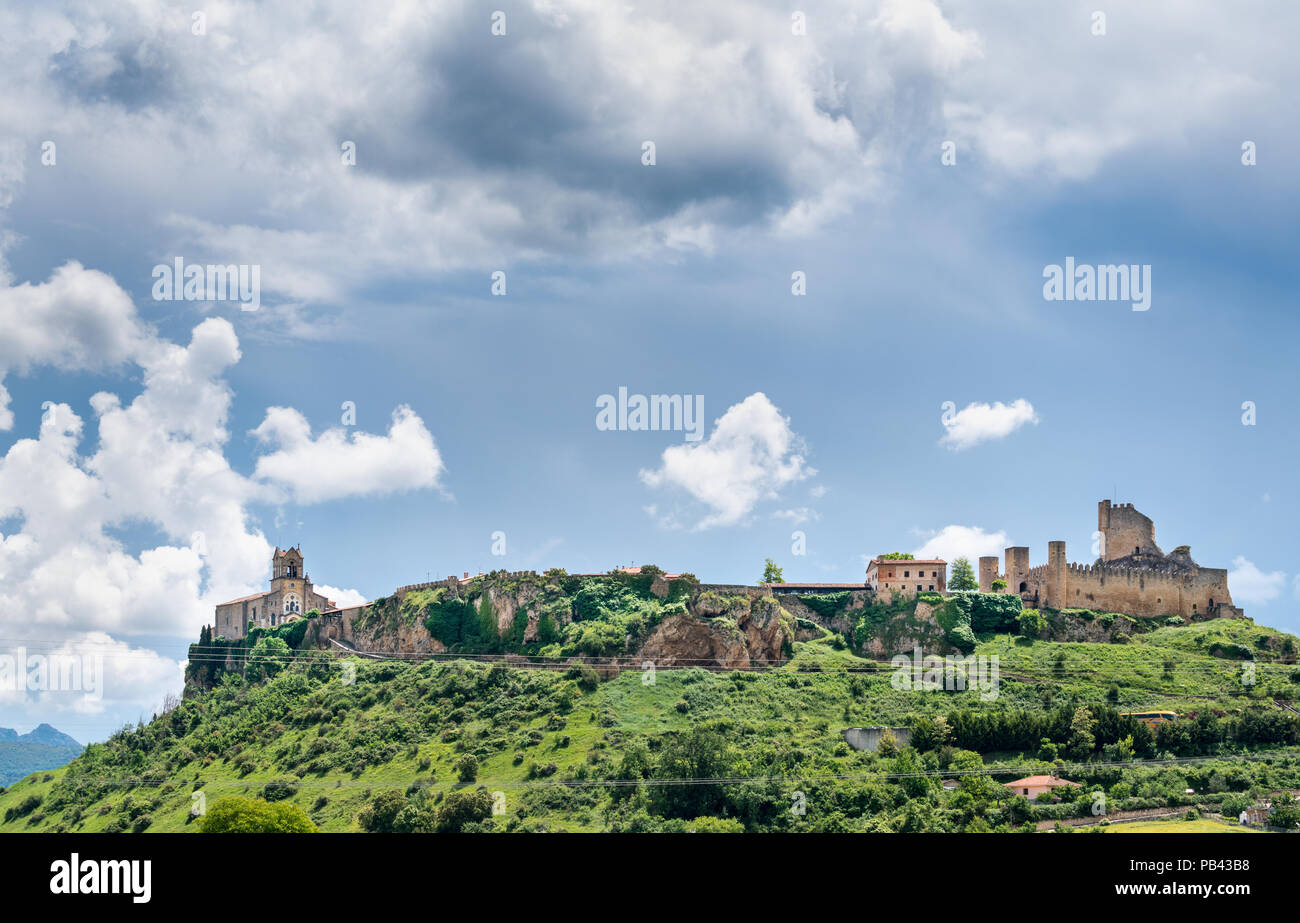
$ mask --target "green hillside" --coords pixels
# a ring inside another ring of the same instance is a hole
[[[1288,636],[1242,621],[1162,628],[1120,644],[1057,643],[997,635],[980,639],[974,654],[1000,658],[996,697],[985,700],[978,689],[948,692],[905,688],[893,667],[858,657],[833,633],[793,644],[793,659],[774,670],[716,672],[694,669],[625,672],[604,681],[586,664],[544,669],[466,662],[338,660],[319,650],[260,660],[247,678],[227,671],[218,684],[141,727],[126,728],[63,768],[28,777],[0,794],[0,831],[194,831],[191,805],[237,795],[298,804],[322,830],[1013,830],[1041,820],[1087,814],[1099,789],[1111,811],[1182,804],[1204,811],[1228,810],[1300,785],[1300,716],[1284,707],[1300,688],[1295,665],[1259,660],[1250,684],[1242,684],[1242,666],[1209,652],[1228,643],[1265,651]],[[1010,794],[999,782],[1054,770],[1082,785],[1057,804],[1035,804]],[[858,752],[845,743],[844,728],[873,724],[912,728],[914,745],[887,753]],[[1184,716],[1154,733],[1119,711],[1166,708]],[[1164,765],[1115,766],[1135,760],[1166,760]],[[944,777],[959,781],[956,791],[943,790]]]
[[[9,785],[37,771],[61,766],[80,754],[83,748],[76,740],[47,724],[41,724],[30,732],[20,735],[14,729],[0,728],[0,785]]]

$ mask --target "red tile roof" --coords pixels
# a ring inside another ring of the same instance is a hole
[[[1050,787],[1061,786],[1079,786],[1079,783],[1074,782],[1047,775],[1036,775],[1015,780],[1005,784],[1010,787],[1033,787],[1046,786]]]
[[[260,592],[225,602],[216,604],[218,606],[223,606],[250,601],[269,595],[269,592]]]

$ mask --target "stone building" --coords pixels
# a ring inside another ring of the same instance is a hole
[[[270,590],[216,605],[214,636],[223,636],[229,640],[242,638],[251,627],[273,627],[299,618],[312,609],[323,611],[335,608],[335,604],[314,590],[310,577],[306,573],[300,548],[294,547],[282,550],[276,546],[272,559]]]
[[[920,592],[946,592],[946,561],[939,559],[890,559],[877,557],[870,561],[867,569],[865,586],[880,598],[895,592],[905,596],[915,595]]]
[[[1007,592],[1019,592],[1026,605],[1056,609],[1075,608],[1118,612],[1141,617],[1177,615],[1189,620],[1216,617],[1243,617],[1243,611],[1234,605],[1227,586],[1227,569],[1202,567],[1191,558],[1189,546],[1180,546],[1166,555],[1155,542],[1153,521],[1129,504],[1114,504],[1105,500],[1098,503],[1099,558],[1092,564],[1068,563],[1065,541],[1049,541],[1047,563],[1029,567],[1029,547],[1016,546],[1005,549],[1005,573],[1000,577],[1007,582]],[[996,556],[980,558],[980,590],[989,593],[992,580],[997,578]]]

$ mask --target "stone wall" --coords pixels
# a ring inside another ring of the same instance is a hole
[[[844,729],[843,734],[845,739],[854,749],[874,752],[878,749],[880,740],[886,732],[891,733],[896,740],[899,747],[905,747],[909,745],[911,740],[911,732],[910,728],[894,727],[870,727],[866,728],[856,727]]]
[[[1062,569],[1049,564],[1031,568],[1028,577],[1028,596],[1037,596],[1038,605],[1056,609],[1075,608],[1120,612],[1140,617],[1150,617],[1173,614],[1189,620],[1224,615],[1237,615],[1227,585],[1226,569],[1202,568],[1192,572],[1163,571],[1146,568],[1131,568],[1097,564],[1068,563]]]
[[[1098,520],[1098,530],[1102,535],[1102,560],[1111,560],[1137,553],[1163,555],[1154,539],[1154,524],[1152,520],[1135,509],[1131,503],[1113,505],[1109,500],[1099,501]]]

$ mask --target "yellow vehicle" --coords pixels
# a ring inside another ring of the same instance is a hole
[[[1177,720],[1178,714],[1172,711],[1160,711],[1129,712],[1121,712],[1120,717],[1131,717],[1144,723],[1154,731],[1160,723]]]

